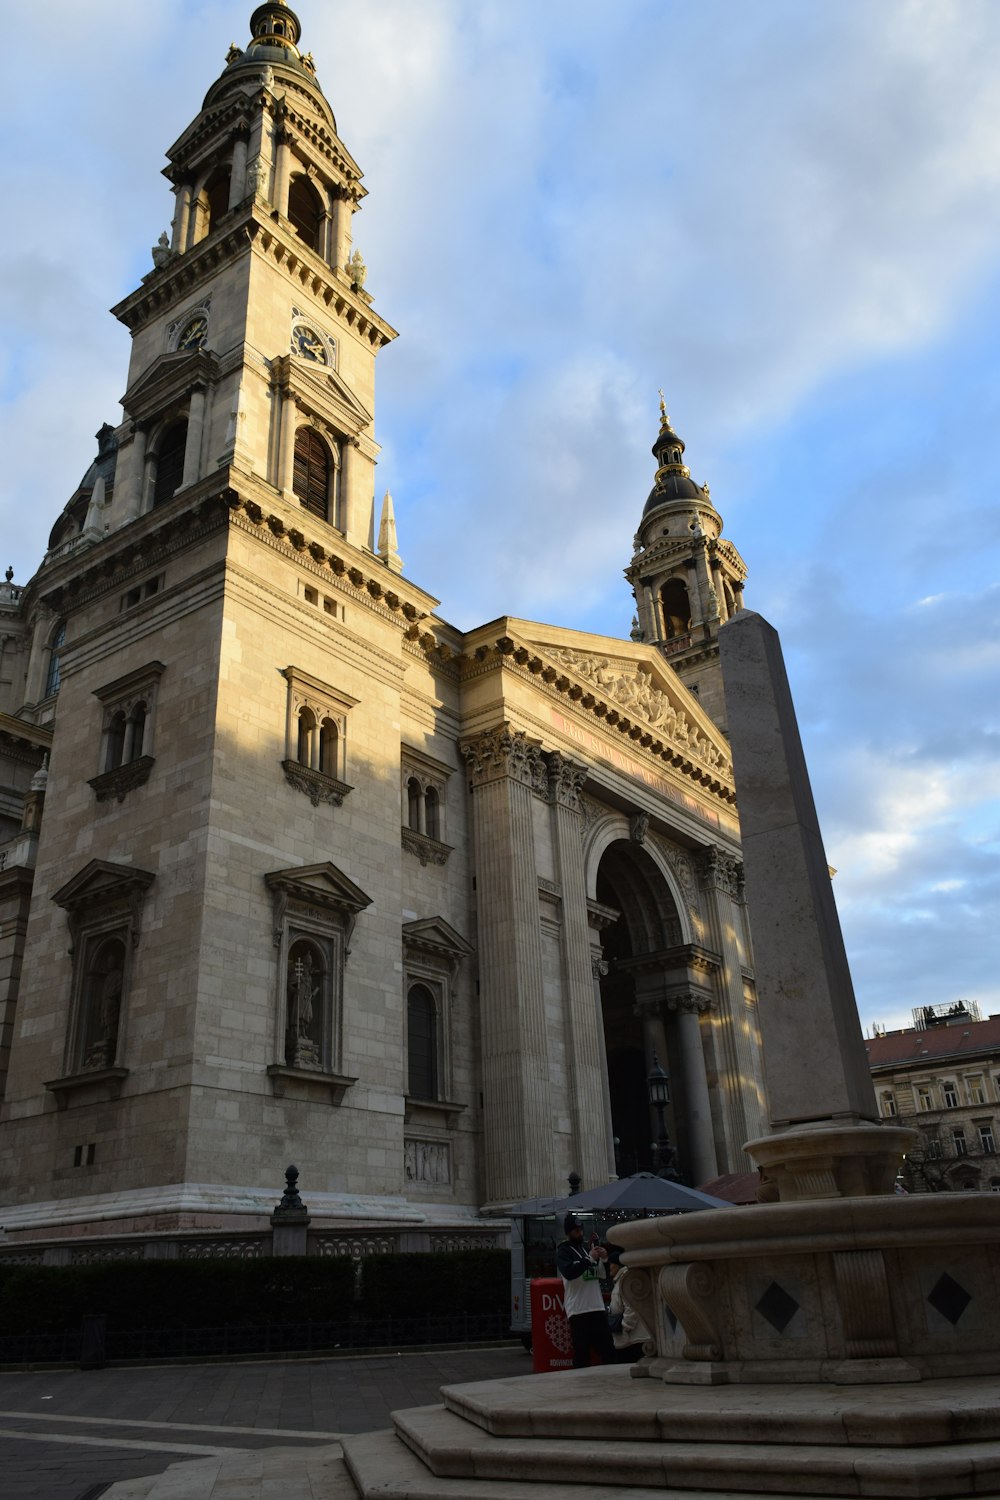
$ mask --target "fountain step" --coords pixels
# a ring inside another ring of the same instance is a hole
[[[711,1492],[739,1491],[751,1494],[879,1497],[883,1500],[917,1500],[921,1497],[967,1496],[1000,1486],[1000,1442],[926,1445],[914,1450],[870,1446],[682,1441],[656,1442],[577,1435],[559,1438],[495,1436],[442,1406],[415,1409],[393,1415],[396,1434],[435,1476],[457,1479],[482,1479]]]
[[[529,1376],[443,1388],[442,1400],[449,1410],[495,1436],[624,1439],[635,1442],[766,1443],[898,1448],[1000,1440],[1000,1379],[989,1377],[880,1386],[666,1386],[657,1379],[629,1379],[629,1367],[611,1367],[554,1375]]]

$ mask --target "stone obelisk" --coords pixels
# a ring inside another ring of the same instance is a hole
[[[746,1146],[782,1199],[852,1196],[892,1191],[896,1170],[913,1132],[879,1122],[837,909],[777,632],[758,614],[740,610],[720,631],[720,650],[735,777],[753,947],[771,1134]]]

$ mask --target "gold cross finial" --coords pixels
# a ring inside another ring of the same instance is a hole
[[[660,405],[661,425],[666,426],[669,422],[669,418],[666,411],[664,393],[662,388],[659,389]]]

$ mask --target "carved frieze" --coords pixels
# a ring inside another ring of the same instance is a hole
[[[670,740],[710,768],[728,777],[732,776],[731,761],[689,721],[684,710],[675,708],[666,693],[656,687],[651,672],[628,661],[619,661],[546,645],[543,649],[547,655],[562,662],[608,697],[667,736]]]
[[[450,1146],[447,1141],[427,1140],[408,1138],[404,1140],[404,1175],[407,1183],[423,1183],[439,1186],[451,1184],[451,1169]]]
[[[547,768],[538,743],[529,739],[524,731],[514,729],[506,722],[463,743],[460,748],[467,765],[473,790],[501,779],[511,779],[543,795],[547,793]]]
[[[423,866],[430,864],[441,866],[445,865],[453,847],[404,825],[401,830],[401,843],[403,848],[418,858]]]
[[[297,790],[308,796],[313,806],[317,807],[322,803],[338,807],[342,805],[345,797],[353,790],[351,786],[321,772],[312,769],[292,760],[283,760],[282,767],[286,781]]]

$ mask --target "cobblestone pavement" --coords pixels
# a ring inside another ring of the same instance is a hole
[[[64,1371],[0,1373],[0,1500],[77,1500],[117,1480],[158,1473],[186,1458],[210,1457],[226,1450],[330,1443],[342,1434],[387,1428],[392,1410],[436,1402],[441,1385],[530,1373],[531,1359],[518,1347],[329,1359]]]

